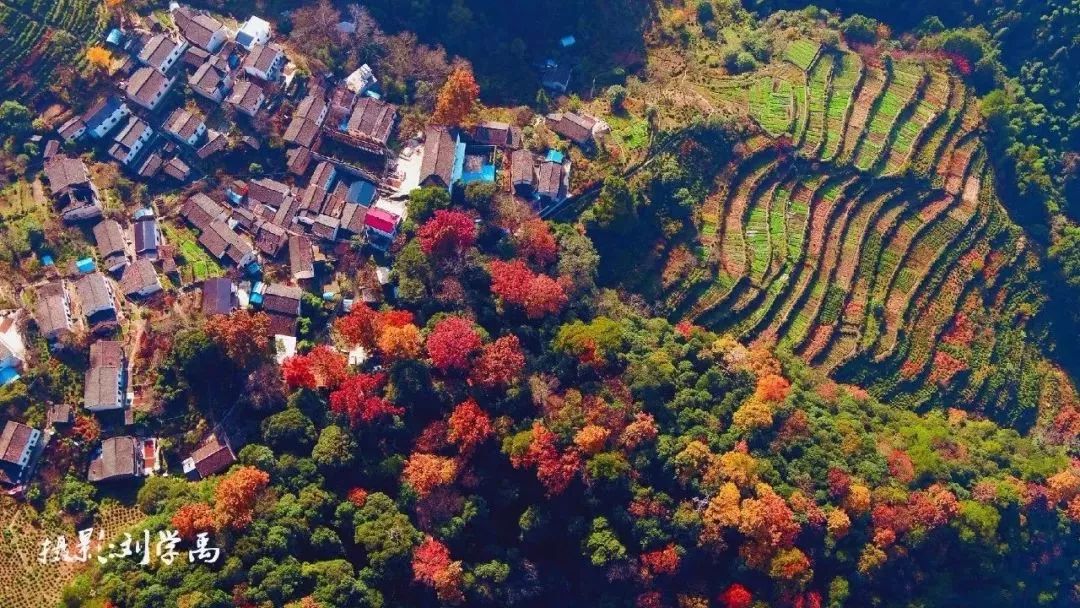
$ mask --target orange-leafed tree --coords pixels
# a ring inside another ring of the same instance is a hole
[[[416,358],[421,353],[422,338],[418,327],[410,322],[402,326],[384,325],[380,331],[377,343],[378,349],[384,357],[392,361]]]
[[[171,520],[172,527],[179,532],[180,537],[188,541],[193,541],[198,533],[213,531],[215,522],[214,512],[209,504],[201,502],[183,504],[175,513]]]
[[[518,253],[521,257],[538,266],[545,266],[555,260],[557,255],[557,243],[547,223],[537,217],[524,222],[514,234],[513,241]]]
[[[467,126],[471,121],[480,91],[470,66],[466,64],[461,64],[455,68],[441,89],[437,97],[435,111],[431,119],[432,124],[451,126]]]
[[[511,334],[499,338],[493,342],[484,346],[475,361],[470,374],[470,380],[475,384],[483,388],[497,388],[512,385],[521,377],[525,367],[526,360],[517,336]]]
[[[217,343],[225,354],[241,368],[247,369],[267,357],[270,351],[270,340],[269,336],[270,318],[266,313],[237,310],[228,315],[214,315],[205,323],[205,330],[209,337]]]
[[[416,453],[411,455],[404,465],[403,476],[406,482],[422,497],[428,496],[434,489],[452,484],[457,473],[457,464],[453,459],[432,454]]]
[[[524,309],[527,317],[531,319],[537,319],[560,312],[568,301],[565,290],[560,282],[546,275],[533,273],[521,259],[508,262],[496,260],[491,263],[489,270],[492,280],[491,288],[493,293],[504,301]]]
[[[670,543],[664,548],[644,553],[640,556],[641,572],[642,578],[647,579],[659,575],[672,574],[677,571],[680,563],[680,555],[674,543]]]
[[[88,63],[96,70],[106,70],[110,67],[112,59],[111,52],[106,48],[99,46],[92,46],[86,50],[86,58]]]
[[[583,427],[576,433],[573,440],[575,445],[582,450],[583,453],[591,455],[596,454],[603,450],[606,443],[611,433],[610,430],[602,426],[590,424]]]
[[[336,319],[333,326],[336,336],[349,347],[360,346],[370,351],[375,348],[381,321],[381,314],[364,303],[356,303],[347,314]]]
[[[356,428],[363,424],[368,424],[381,418],[404,414],[404,408],[392,404],[380,395],[380,391],[385,383],[385,376],[381,374],[355,374],[349,376],[343,381],[338,389],[330,393],[329,406],[330,411],[347,419],[352,427]]]
[[[426,349],[434,367],[443,372],[460,372],[468,369],[475,353],[482,348],[482,339],[475,329],[473,322],[460,316],[448,316],[436,323],[426,341]]]
[[[471,398],[455,406],[448,421],[447,439],[458,446],[462,453],[469,453],[492,435],[493,430],[490,418],[482,408]]]
[[[215,489],[214,516],[217,529],[242,529],[251,523],[255,506],[260,496],[269,483],[269,474],[255,467],[241,466],[223,478]]]
[[[762,401],[773,403],[783,401],[787,396],[790,390],[790,383],[782,376],[775,374],[767,374],[760,378],[757,383],[755,391],[755,396]]]

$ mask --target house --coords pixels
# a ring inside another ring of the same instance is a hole
[[[321,161],[317,166],[309,182],[309,187],[315,187],[325,192],[329,192],[333,185],[336,174],[336,168],[331,162],[325,161]]]
[[[83,136],[87,130],[87,125],[80,116],[75,116],[64,122],[56,131],[66,143],[77,139]]]
[[[6,422],[0,437],[0,485],[8,487],[18,486],[28,481],[30,473],[33,469],[33,461],[37,453],[37,448],[41,439],[41,431],[32,428],[20,422],[10,420]]]
[[[521,147],[523,134],[520,128],[504,122],[487,121],[473,127],[469,132],[469,139],[473,144],[493,146],[506,149],[516,149]]]
[[[143,472],[143,463],[142,442],[131,436],[121,436],[105,439],[92,458],[89,468],[87,478],[88,482],[104,482],[124,480],[141,476]]]
[[[236,459],[227,436],[220,429],[213,433],[187,458],[182,461],[183,472],[190,480],[199,480],[227,469]]]
[[[397,117],[397,106],[369,97],[363,97],[357,101],[353,107],[348,120],[344,125],[337,125],[340,135],[344,135],[344,142],[372,153],[379,154],[384,153]]]
[[[281,335],[296,336],[296,321],[300,314],[303,291],[300,287],[274,283],[267,286],[262,296],[262,309],[270,318],[270,335]]]
[[[363,64],[346,78],[346,87],[351,91],[357,95],[362,95],[375,84],[377,80],[371,68],[367,64]]]
[[[312,154],[309,148],[301,146],[289,149],[286,153],[287,167],[288,171],[293,174],[299,176],[306,174],[312,159]]]
[[[236,83],[226,102],[234,106],[239,111],[249,116],[254,116],[261,107],[265,100],[265,98],[262,88],[258,85],[248,80],[243,80]]]
[[[202,231],[206,230],[210,223],[214,221],[224,221],[228,216],[228,209],[223,205],[211,199],[203,193],[196,193],[187,199],[181,209],[180,215],[194,227]]]
[[[294,117],[290,122],[285,131],[283,138],[285,142],[297,145],[306,148],[317,147],[316,142],[321,131],[319,124],[313,121],[298,117]]]
[[[293,279],[298,281],[303,280],[314,279],[314,267],[313,262],[314,256],[312,243],[306,236],[298,235],[289,236],[289,244],[288,242],[290,266]]]
[[[243,61],[243,69],[249,75],[267,82],[277,81],[285,62],[285,55],[282,48],[275,44],[257,44],[252,47],[250,52]]]
[[[261,178],[252,180],[248,184],[248,199],[253,203],[261,203],[272,207],[277,208],[283,205],[287,198],[291,196],[291,189],[287,184],[268,178]]]
[[[217,314],[230,314],[237,306],[237,297],[231,279],[220,277],[207,279],[202,285],[202,310],[205,315],[209,316]]]
[[[158,260],[158,251],[163,239],[161,233],[156,217],[152,216],[139,217],[133,224],[133,228],[135,252],[137,258],[144,258],[153,261]]]
[[[133,162],[146,143],[153,134],[153,130],[148,123],[137,116],[130,116],[127,123],[115,137],[114,143],[109,152],[111,156],[122,164],[127,165]]]
[[[524,197],[532,197],[536,189],[535,156],[528,149],[519,149],[513,151],[510,157],[510,172],[511,186],[514,193]]]
[[[144,66],[135,71],[128,81],[125,90],[128,99],[134,103],[148,110],[154,110],[169,91],[175,81],[176,76],[168,77],[148,66]]]
[[[162,290],[162,286],[153,263],[149,260],[144,258],[137,259],[125,269],[119,283],[121,289],[127,298],[132,299],[146,297]]]
[[[383,250],[387,249],[396,237],[398,227],[401,220],[400,216],[380,208],[371,208],[364,217],[364,225],[368,239],[368,243],[377,248]]]
[[[282,248],[288,241],[288,234],[284,228],[271,222],[262,222],[257,230],[255,244],[256,248],[261,252],[271,258],[276,257]]]
[[[196,151],[196,155],[201,159],[205,159],[225,149],[228,142],[228,137],[220,132],[208,128],[207,142]]]
[[[593,117],[572,112],[548,114],[545,120],[551,129],[560,135],[583,147],[591,147],[595,141],[596,134],[607,129],[607,124]]]
[[[162,164],[162,169],[165,174],[180,182],[186,181],[190,175],[192,168],[178,156],[173,156]]]
[[[125,117],[130,114],[130,109],[118,96],[110,95],[100,99],[85,113],[80,117],[88,133],[93,137],[99,139],[103,137]]]
[[[70,300],[63,280],[41,286],[37,291],[37,300],[34,317],[40,334],[49,341],[53,342],[72,333],[74,326]]]
[[[193,147],[197,141],[206,131],[206,126],[203,116],[196,112],[192,112],[182,106],[172,112],[162,125],[162,129],[179,142]]]
[[[46,413],[46,427],[66,427],[74,424],[74,412],[72,406],[68,404],[54,404],[49,406]]]
[[[127,405],[127,393],[128,380],[127,359],[121,342],[101,340],[92,344],[90,348],[90,364],[85,374],[84,397],[84,405],[90,412],[97,413],[124,409]]]
[[[536,193],[543,205],[561,202],[566,199],[569,183],[569,165],[548,160],[541,162],[538,171]]]
[[[198,240],[212,255],[220,261],[227,261],[237,266],[244,266],[255,259],[255,251],[249,240],[236,233],[224,220],[214,220],[202,231]]]
[[[44,173],[52,195],[59,204],[62,219],[66,222],[73,222],[98,218],[102,213],[98,190],[90,178],[88,169],[81,159],[60,155],[48,158],[44,165]]]
[[[464,146],[444,127],[428,127],[425,132],[425,136],[419,181],[420,186],[435,186],[451,190],[454,183],[461,174],[464,162]]]
[[[101,272],[92,272],[81,277],[76,283],[76,290],[82,309],[83,314],[89,321],[92,316],[104,313],[115,313],[116,309],[112,288]]]
[[[109,219],[99,222],[94,226],[93,231],[102,267],[108,272],[112,273],[122,269],[128,262],[125,250],[125,242],[121,226],[114,220]]]
[[[197,11],[185,6],[179,6],[172,10],[172,20],[181,33],[191,44],[211,53],[216,52],[228,37],[228,32],[222,23],[202,11]]]
[[[238,31],[235,38],[236,43],[250,51],[257,45],[264,45],[270,40],[271,34],[271,27],[269,23],[261,18],[256,16],[251,16],[241,27]]]
[[[312,219],[311,230],[312,234],[328,241],[336,241],[340,224],[340,220],[336,217],[320,213]]]
[[[181,62],[186,66],[190,68],[196,69],[211,58],[211,53],[196,46],[189,46],[181,57]]]
[[[572,74],[572,67],[565,65],[561,65],[549,60],[541,70],[541,85],[545,88],[558,92],[563,93],[567,91]]]
[[[232,89],[233,85],[233,76],[226,62],[211,59],[200,65],[188,79],[189,87],[196,93],[216,103],[221,103]]]
[[[189,45],[186,40],[175,40],[163,33],[159,33],[152,36],[144,42],[138,54],[137,59],[142,65],[150,67],[158,71],[162,74],[167,74],[168,70],[179,60]]]
[[[327,119],[334,130],[343,132],[357,100],[357,95],[344,86],[338,86],[331,91]]]

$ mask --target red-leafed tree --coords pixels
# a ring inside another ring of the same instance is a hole
[[[363,488],[358,486],[350,489],[347,494],[347,500],[358,508],[363,507],[367,500],[368,496],[368,492]]]
[[[282,363],[281,367],[283,378],[290,390],[301,388],[314,389],[316,386],[316,379],[310,362],[307,357],[300,355],[295,355],[285,359]]]
[[[352,428],[356,428],[363,424],[370,423],[380,418],[402,414],[405,410],[388,402],[379,393],[385,381],[384,374],[356,374],[348,377],[339,388],[330,394],[330,412],[347,417]]]
[[[721,593],[718,599],[725,608],[749,608],[753,603],[753,597],[747,588],[738,583],[734,583]]]
[[[523,258],[539,266],[544,266],[554,261],[557,256],[557,243],[547,223],[537,217],[523,223],[514,234],[513,241],[517,249],[518,254]]]
[[[520,459],[511,459],[512,464],[516,467],[524,466],[535,467],[538,479],[544,487],[548,496],[554,496],[560,494],[567,489],[579,470],[581,462],[580,455],[574,448],[560,453],[554,434],[538,421],[533,424],[530,444]]]
[[[677,570],[680,562],[680,556],[674,544],[669,544],[664,548],[644,553],[640,557],[643,578],[650,578],[654,576],[665,574],[672,574]]]
[[[524,370],[526,361],[517,336],[511,334],[500,338],[489,344],[484,346],[470,373],[470,378],[473,383],[484,388],[494,388],[511,385],[519,378]]]
[[[784,378],[776,374],[767,374],[759,379],[755,391],[755,396],[761,400],[767,402],[776,402],[783,401],[787,396],[790,389],[790,383]]]
[[[417,235],[419,239],[421,248],[428,255],[440,256],[459,255],[466,249],[474,244],[476,239],[476,226],[473,218],[468,214],[460,211],[446,210],[436,210],[434,214],[418,231]]]
[[[244,528],[251,523],[256,502],[269,483],[269,475],[260,469],[250,466],[243,466],[235,469],[221,480],[215,490],[214,516],[217,529],[231,528],[239,530]]]
[[[508,262],[497,260],[491,263],[490,269],[493,293],[508,303],[522,308],[530,319],[537,319],[547,315],[556,314],[568,303],[568,298],[561,283],[546,275],[532,273],[521,259]]]
[[[491,436],[493,430],[490,418],[479,406],[476,401],[471,398],[455,406],[449,419],[447,438],[458,446],[462,453],[469,453],[477,446]]]
[[[175,513],[171,520],[172,527],[177,530],[181,538],[188,541],[193,541],[198,533],[213,531],[215,522],[214,512],[209,504],[202,502],[183,504]]]
[[[350,347],[358,345],[370,351],[375,348],[382,314],[363,303],[356,303],[347,315],[337,318],[334,323],[334,330],[341,340]]]
[[[482,341],[471,321],[459,316],[448,316],[438,322],[426,340],[426,350],[434,366],[442,372],[464,371],[469,368],[473,355],[482,347]]]
[[[414,549],[412,564],[414,580],[420,583],[434,588],[439,599],[450,604],[457,604],[464,600],[462,591],[463,571],[460,561],[451,561],[449,549],[442,543],[428,535],[419,546]]]

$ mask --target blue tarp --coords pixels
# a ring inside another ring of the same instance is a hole
[[[333,292],[325,292],[322,294],[322,298],[326,301],[333,301],[336,296],[337,295]]]
[[[261,266],[256,262],[252,262],[248,264],[246,270],[249,275],[259,275],[261,272]]]
[[[2,367],[0,370],[0,386],[4,386],[20,378],[20,375],[16,369],[9,367]]]
[[[365,180],[358,180],[350,186],[346,196],[346,202],[355,203],[367,207],[375,200],[377,193],[375,185]]]
[[[89,273],[94,271],[96,267],[94,260],[90,258],[84,258],[76,261],[76,267],[79,272],[84,274]]]
[[[263,301],[263,293],[252,293],[249,298],[249,303],[256,305],[261,305]]]
[[[111,44],[115,46],[119,46],[123,39],[123,35],[121,31],[116,28],[111,29],[106,38],[107,43]]]
[[[41,258],[41,263],[46,266],[50,266],[54,265],[54,261],[51,255],[42,255]]]
[[[451,185],[461,179],[463,172],[465,158],[466,144],[458,139],[455,148],[455,154],[454,163],[451,176]]]
[[[559,163],[562,163],[564,159],[563,153],[557,150],[551,149],[548,153],[545,159],[547,161]]]
[[[564,48],[572,46],[576,43],[576,38],[572,35],[568,35],[560,38],[560,45]]]

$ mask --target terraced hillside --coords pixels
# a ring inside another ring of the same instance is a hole
[[[96,0],[0,0],[0,39],[3,43],[0,53],[0,96],[7,98],[36,95],[44,90],[55,70],[60,67],[82,68],[85,63],[85,44],[98,39],[107,22],[107,11],[103,2]]]
[[[1020,426],[1036,424],[1036,408],[1015,407],[1017,403],[1037,404],[1050,394],[1073,393],[1064,377],[1024,339],[1024,321],[1042,301],[1023,278],[1038,262],[994,195],[994,178],[980,140],[977,101],[946,61],[931,57],[878,55],[800,44],[783,56],[791,65],[769,66],[744,81],[744,110],[767,135],[753,139],[716,179],[717,188],[697,212],[700,258],[706,261],[695,275],[695,288],[670,290],[664,303],[672,317],[731,332],[741,338],[775,340],[837,379],[857,382],[881,396],[919,406],[936,399],[955,405],[991,402],[990,410],[1010,411]],[[711,273],[711,282],[701,281],[701,272]]]

